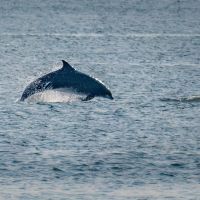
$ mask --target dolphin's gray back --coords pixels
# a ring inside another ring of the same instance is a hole
[[[90,94],[94,94],[92,95],[98,96],[102,94],[107,90],[105,86],[102,83],[95,79],[83,73],[76,71],[75,70],[74,74],[70,74],[66,75],[66,82],[70,82],[65,85],[71,85],[76,91],[84,93],[89,95]]]

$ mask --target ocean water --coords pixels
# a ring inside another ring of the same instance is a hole
[[[0,158],[0,199],[44,200],[57,199],[92,199],[100,200],[109,199],[124,200],[128,199],[147,200],[167,199],[174,200],[200,200],[200,17],[200,0],[86,0],[34,0],[30,1],[22,0],[0,0]],[[62,59],[66,60],[80,71],[93,76],[101,80],[109,87],[113,94],[114,100],[99,98],[86,102],[71,100],[65,102],[54,100],[59,97],[54,94],[49,95],[43,102],[19,102],[18,100],[27,84],[42,75],[60,68]]]

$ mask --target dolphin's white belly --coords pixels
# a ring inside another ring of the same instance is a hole
[[[27,101],[30,102],[71,102],[83,99],[88,95],[85,94],[76,92],[76,91],[71,88],[58,88],[60,89],[55,89],[45,90],[41,92],[37,93],[36,93],[28,98]]]

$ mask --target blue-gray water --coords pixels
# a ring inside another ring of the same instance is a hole
[[[189,199],[200,200],[200,19],[200,0],[194,0],[86,0],[30,0],[0,0],[0,134],[0,199],[82,199],[114,199],[118,200],[135,199],[145,200],[166,199],[182,200]],[[115,99],[113,101],[101,98],[96,98],[87,102],[74,101],[66,103],[21,103],[17,101],[26,85],[31,81],[40,76],[61,67],[61,59],[66,60],[79,70],[102,80],[111,90]]]

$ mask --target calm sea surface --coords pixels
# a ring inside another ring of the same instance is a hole
[[[0,0],[0,182],[0,199],[44,200],[57,199],[103,200],[108,199],[124,200],[128,199],[147,200],[169,199],[173,200],[200,200],[200,0],[194,0],[48,0]],[[17,102],[27,84],[40,76],[60,68],[62,59],[66,60],[80,71],[102,80],[111,90],[114,97],[113,101],[101,98],[96,98],[87,102],[75,101],[51,103],[55,98],[53,94],[44,102]]]

